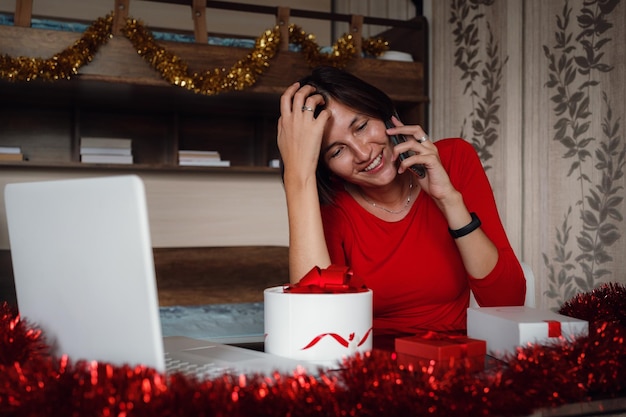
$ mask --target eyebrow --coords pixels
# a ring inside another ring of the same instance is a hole
[[[320,154],[323,155],[325,155],[334,145],[335,147],[335,142],[334,142],[323,148],[322,149]],[[348,128],[351,128],[358,120],[359,116],[363,116],[359,114],[357,114],[351,121],[348,126]]]

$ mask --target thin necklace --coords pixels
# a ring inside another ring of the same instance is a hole
[[[411,201],[411,197],[413,185],[412,177],[411,175],[408,195],[405,204],[402,209],[396,210],[391,210],[376,203],[370,200],[361,192],[360,188],[356,188],[361,197],[369,204],[376,208],[392,214],[399,214],[407,210]]]

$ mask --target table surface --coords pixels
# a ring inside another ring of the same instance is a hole
[[[204,339],[208,339],[254,350],[264,351],[263,336],[263,303],[248,303],[250,304],[198,306],[187,308],[176,307],[162,308],[161,314],[164,327],[164,335],[179,335]],[[527,417],[568,417],[597,416],[626,417],[626,398],[616,398],[614,399],[598,399],[590,402],[569,404],[554,408],[539,409]],[[378,335],[373,338],[373,348],[392,352],[395,348],[395,338],[403,335]],[[499,361],[493,357],[486,357],[486,367],[492,361]],[[207,321],[206,317],[213,317]]]

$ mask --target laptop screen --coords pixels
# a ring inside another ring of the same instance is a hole
[[[8,184],[5,189],[5,201],[18,307],[22,318],[43,329],[56,355],[67,354],[72,358],[103,361],[119,364],[143,364],[163,370],[163,350],[153,258],[144,185],[141,179],[134,175],[114,176]]]

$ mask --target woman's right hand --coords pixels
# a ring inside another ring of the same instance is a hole
[[[314,113],[317,106],[325,104],[323,96],[315,93],[315,87],[308,85],[301,86],[296,82],[286,89],[281,98],[280,103],[281,115],[278,121],[277,132],[278,130],[277,143],[283,162],[285,173],[285,179],[294,176],[299,176],[303,179],[315,173],[319,157],[324,129],[329,116],[328,110],[321,110],[316,118]]]
[[[322,110],[315,119],[314,113],[317,106],[325,104],[322,96],[315,93],[315,88],[307,84],[301,88],[299,82],[288,87],[281,97],[281,115],[278,122],[278,132],[277,143],[283,160],[284,172],[284,182],[289,222],[289,273],[291,282],[295,283],[315,266],[325,269],[330,263],[330,258],[326,244],[323,227],[316,180],[316,172],[324,130],[330,114],[327,110]]]

